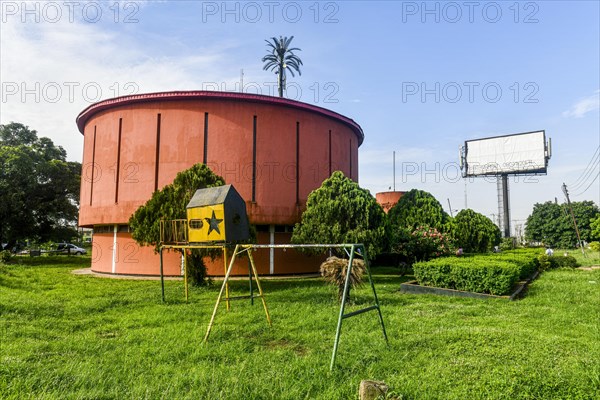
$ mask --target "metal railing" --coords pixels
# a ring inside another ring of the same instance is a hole
[[[160,244],[188,244],[188,228],[186,219],[177,219],[175,220],[160,220]]]

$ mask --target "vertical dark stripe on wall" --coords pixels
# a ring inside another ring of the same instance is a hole
[[[299,190],[300,168],[300,147],[299,149],[300,143],[300,122],[297,121],[296,124],[296,204],[299,205],[300,203]]]
[[[332,137],[331,130],[329,130],[329,170],[329,176],[331,176],[332,172]]]
[[[160,155],[160,144],[161,122],[161,115],[159,112],[157,115],[156,142],[155,163],[155,178],[154,191],[158,190],[159,175]]]
[[[352,141],[350,138],[349,143],[349,157],[350,171],[349,178],[352,179],[353,168],[352,151]]]
[[[208,140],[208,112],[205,112],[204,117],[204,139],[203,160],[203,164],[207,165],[207,160]]]
[[[118,203],[119,184],[120,166],[121,147],[122,131],[122,118],[119,118],[118,142],[117,151],[116,171],[115,176],[115,203]]]
[[[257,134],[257,117],[256,114],[253,118],[253,146],[252,155],[253,159],[252,164],[252,202],[256,202],[256,160],[257,154],[256,150]]]
[[[96,138],[96,126],[94,126],[93,140],[92,157],[91,179],[90,188],[90,206],[92,205],[93,195],[93,188],[95,177],[95,172],[96,168],[95,164],[95,160]],[[86,174],[83,176],[87,176],[87,172]]]

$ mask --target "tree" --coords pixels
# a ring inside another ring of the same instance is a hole
[[[453,251],[453,244],[450,235],[439,232],[437,229],[425,226],[420,226],[413,230],[406,228],[398,228],[391,233],[391,252],[399,256],[398,263],[404,263],[410,266],[415,262],[420,261],[427,261],[433,258],[448,255]]]
[[[588,242],[592,241],[594,237],[592,230],[592,223],[596,218],[600,217],[600,208],[592,201],[586,200],[588,201],[575,202],[571,203],[579,231],[581,236],[581,240]],[[571,226],[572,224],[572,216],[571,218]]]
[[[591,233],[591,239],[596,240],[600,240],[600,213],[595,219],[591,221],[590,225]]]
[[[373,258],[382,251],[386,230],[386,216],[383,210],[368,190],[360,188],[359,184],[344,176],[343,172],[337,171],[322,183],[321,187],[311,192],[307,201],[307,207],[302,216],[301,223],[295,225],[292,237],[292,243],[334,244],[355,243],[364,243],[369,258]],[[316,251],[304,250],[310,254]]]
[[[501,240],[501,233],[499,228],[487,217],[470,209],[463,209],[454,218],[451,225],[451,233],[454,242],[457,247],[461,247],[466,252],[484,253],[492,249],[492,247],[498,245]]]
[[[566,248],[573,248],[577,247],[577,237],[568,205],[564,204],[560,205],[550,201],[535,204],[531,215],[527,218],[525,230],[525,236],[527,240],[541,242],[546,245],[553,247]],[[582,240],[589,242],[593,239],[592,226],[592,221],[600,215],[600,211],[597,205],[591,201],[583,201],[581,202],[572,202],[571,204],[573,211]]]
[[[215,174],[205,164],[196,164],[190,168],[177,174],[173,182],[160,190],[154,192],[151,198],[144,205],[140,206],[130,218],[129,225],[132,237],[137,243],[143,246],[154,246],[157,252],[159,248],[160,236],[160,220],[186,219],[186,207],[197,189],[225,185],[223,178]],[[204,249],[193,249],[189,263],[192,281],[196,284],[204,283],[206,272],[202,258],[206,256],[214,257],[216,252]]]
[[[286,88],[286,77],[287,69],[294,77],[294,69],[301,76],[300,65],[304,65],[303,64],[300,58],[294,54],[294,51],[302,51],[298,48],[291,48],[290,44],[294,37],[281,37],[278,39],[272,36],[271,41],[267,40],[268,54],[263,57],[262,60],[265,64],[262,70],[269,71],[267,70],[274,71],[278,76],[278,83],[279,97],[283,97],[283,93]]]
[[[412,232],[420,226],[435,228],[439,231],[445,231],[449,218],[448,214],[444,211],[441,205],[434,196],[427,192],[417,189],[413,189],[402,196],[396,205],[393,206],[388,213],[389,220],[394,229],[401,228],[405,228]]]
[[[68,240],[77,233],[75,228],[78,215],[81,163],[66,161],[66,152],[61,146],[55,146],[51,139],[44,137],[38,138],[37,132],[22,124],[12,122],[5,125],[0,125],[0,242],[7,243],[11,248],[16,242],[30,239],[43,241],[52,240]]]

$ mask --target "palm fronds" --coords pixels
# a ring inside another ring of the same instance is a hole
[[[271,41],[265,39],[268,49],[268,54],[261,59],[265,63],[262,70],[273,71],[278,74],[278,80],[279,96],[283,98],[283,92],[286,87],[286,74],[288,70],[294,78],[295,77],[294,70],[301,76],[300,66],[303,65],[302,60],[293,52],[297,51],[301,51],[301,49],[295,47],[293,48],[289,47],[294,36],[289,37],[283,37],[281,35],[278,39],[272,36]]]

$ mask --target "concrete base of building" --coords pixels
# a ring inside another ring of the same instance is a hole
[[[139,246],[131,237],[130,232],[119,232],[117,226],[112,233],[95,233],[93,237],[91,271],[99,273],[121,275],[133,275],[156,276],[160,275],[160,258],[153,247],[147,246]],[[259,275],[285,275],[318,273],[320,264],[326,259],[325,255],[308,256],[294,249],[258,249],[252,253]],[[163,275],[168,276],[183,276],[182,256],[178,250],[166,249],[163,253]],[[270,228],[268,232],[257,232],[258,243],[265,244],[290,244],[291,232],[275,232],[275,228]],[[226,269],[223,257],[219,256],[214,259],[206,258],[207,273],[211,276],[224,276]],[[232,272],[233,276],[248,276],[248,261],[247,256],[236,260]]]

